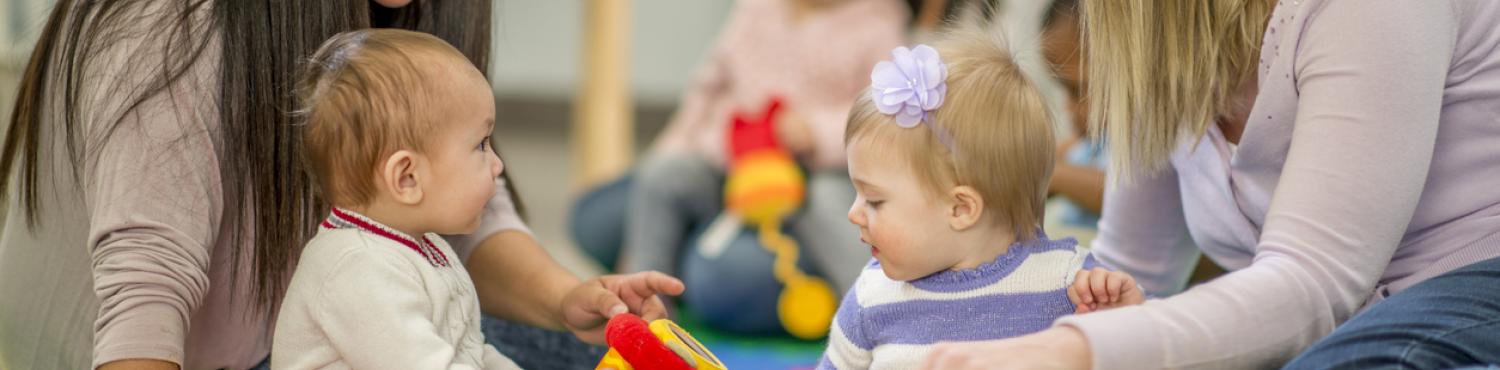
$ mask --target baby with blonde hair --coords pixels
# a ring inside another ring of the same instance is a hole
[[[299,140],[309,175],[330,208],[316,235],[303,247],[276,321],[271,364],[274,369],[333,368],[378,369],[516,369],[517,365],[486,344],[481,328],[481,298],[486,309],[522,324],[560,331],[565,329],[587,343],[603,343],[609,318],[629,311],[649,320],[667,315],[658,294],[678,295],[684,288],[681,282],[658,272],[600,276],[582,281],[557,265],[526,233],[500,229],[513,216],[513,204],[505,195],[504,166],[491,141],[497,115],[491,86],[477,66],[458,50],[433,35],[397,29],[360,29],[331,36],[305,64],[296,89],[298,137],[282,139]],[[492,268],[469,271],[463,266],[469,261]],[[280,253],[297,254],[296,245],[282,245]],[[454,237],[460,249],[448,244],[444,236]]]
[[[838,311],[820,369],[916,368],[936,342],[992,340],[1045,330],[1057,317],[1141,302],[1145,298],[1130,275],[1100,269],[1092,257],[1072,239],[1050,240],[1041,227],[1055,147],[1050,117],[1043,96],[1015,63],[998,35],[972,28],[950,30],[932,46],[901,47],[892,52],[893,60],[879,63],[872,74],[872,85],[855,104],[845,134],[849,171],[858,195],[848,214],[874,257],[844,299]]]
[[[520,367],[483,341],[477,292],[458,255],[440,234],[468,234],[478,227],[487,199],[492,197],[503,165],[490,143],[495,114],[490,88],[483,76],[459,51],[432,35],[400,30],[359,30],[333,36],[312,58],[299,86],[299,120],[307,165],[322,195],[333,207],[316,236],[304,247],[281,308],[273,340],[273,369],[353,368],[376,369],[515,369]]]

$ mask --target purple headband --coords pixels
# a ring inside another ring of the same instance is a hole
[[[911,49],[903,46],[892,50],[892,60],[878,62],[871,75],[871,97],[878,110],[884,114],[894,116],[897,125],[903,128],[913,128],[925,121],[929,122],[928,126],[943,144],[953,151],[952,140],[946,133],[930,124],[930,113],[942,105],[947,91],[946,81],[947,67],[940,58],[936,50],[926,44],[920,44]]]

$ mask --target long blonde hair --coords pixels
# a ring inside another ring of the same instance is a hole
[[[1228,111],[1231,95],[1255,73],[1255,60],[1272,6],[1267,0],[1086,0],[1081,10],[1084,28],[1084,44],[1093,63],[1089,63],[1090,131],[1097,137],[1105,137],[1110,146],[1111,170],[1116,179],[1128,181],[1134,176],[1150,174],[1162,168],[1170,154],[1184,139],[1183,135],[1200,138],[1220,113]]]

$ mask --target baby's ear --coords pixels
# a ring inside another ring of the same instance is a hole
[[[400,150],[389,156],[381,167],[380,180],[383,186],[396,202],[401,204],[412,205],[420,203],[424,195],[421,184],[425,179],[419,177],[420,173],[419,168],[425,163],[420,155],[409,150]]]
[[[948,219],[951,227],[956,231],[961,231],[969,228],[979,223],[982,218],[985,207],[984,201],[976,189],[969,186],[961,185],[951,189],[948,194],[949,199]]]

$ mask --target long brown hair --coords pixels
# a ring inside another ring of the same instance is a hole
[[[37,177],[42,125],[57,125],[68,140],[66,150],[76,176],[89,154],[82,150],[79,94],[89,88],[79,84],[93,51],[120,38],[110,32],[132,22],[150,22],[163,48],[136,52],[161,54],[160,63],[142,63],[140,72],[151,77],[146,85],[126,92],[126,112],[176,82],[216,40],[220,49],[218,106],[221,122],[216,155],[220,165],[225,209],[239,212],[224,215],[220,238],[232,238],[232,266],[242,266],[242,258],[251,258],[255,304],[265,313],[279,301],[293,258],[311,234],[324,207],[301,164],[296,130],[291,123],[296,75],[302,64],[324,40],[339,32],[372,27],[397,27],[432,33],[457,47],[482,71],[487,71],[489,48],[490,0],[417,1],[402,9],[386,9],[362,0],[253,1],[249,0],[109,1],[59,0],[51,13],[25,69],[0,158],[0,197],[17,185],[29,227],[36,227],[38,210]],[[112,122],[100,131],[106,140],[119,122]],[[44,119],[47,103],[61,114]],[[193,14],[210,9],[211,17],[195,18]],[[513,199],[516,193],[507,176],[503,175]],[[235,270],[232,275],[237,281],[245,271]],[[12,184],[11,171],[20,171]]]

